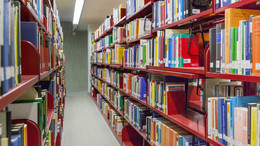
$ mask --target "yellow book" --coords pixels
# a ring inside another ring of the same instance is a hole
[[[133,26],[133,24],[134,23],[130,22],[130,38],[128,39],[132,40],[133,32],[132,34],[133,28],[132,30]]]
[[[164,96],[163,100],[164,98],[163,103],[163,112],[166,113],[167,105],[166,107],[167,103],[166,96],[166,91],[164,91]]]
[[[152,106],[155,107],[155,85],[153,81],[152,84]]]
[[[257,136],[257,107],[252,107],[251,110],[251,146],[256,146]]]
[[[260,10],[242,9],[231,8],[226,10],[225,11],[225,45],[225,65],[226,63],[225,73],[229,73],[229,60],[230,52],[229,54],[230,42],[230,28],[237,27],[239,26],[239,21],[242,20],[248,20],[250,19],[250,15],[260,15]]]
[[[123,64],[123,52],[125,48],[126,47],[119,47],[117,51],[118,54],[117,55],[118,59],[117,57],[117,64]]]
[[[9,144],[8,143],[9,139],[7,138],[1,138],[0,141],[1,139],[0,143],[1,141],[1,146],[8,146]]]
[[[168,67],[169,61],[168,63],[169,50],[169,38],[166,38],[166,45],[165,43],[166,47],[165,45],[166,49],[166,56],[167,60],[165,60],[165,66]]]
[[[51,131],[49,131],[48,134],[48,142],[49,140],[48,146],[52,146],[51,143],[51,139],[52,141],[51,136]]]
[[[15,7],[14,16],[14,18],[15,16],[14,21],[15,19],[14,24],[15,22],[14,27],[15,25],[14,29],[15,37],[14,35],[15,43],[15,67],[14,71],[15,75],[15,84],[18,84],[18,73],[19,75],[18,71],[19,73],[18,66],[18,53],[17,55],[18,51],[18,27],[17,29],[18,22],[18,18],[17,7]]]
[[[153,138],[154,140],[154,134],[153,121],[151,119],[151,139],[150,137],[151,141],[150,139],[152,146],[154,143]]]
[[[158,37],[156,37],[156,41],[155,52],[155,66],[158,66],[158,45],[157,47],[158,41]]]

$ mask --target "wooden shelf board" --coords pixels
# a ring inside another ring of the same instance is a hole
[[[0,97],[0,110],[1,110],[6,107],[6,106],[14,101],[20,96],[24,93],[35,84],[38,82],[39,78],[39,76],[37,75],[22,75],[22,82],[12,89],[7,93],[1,96]]]

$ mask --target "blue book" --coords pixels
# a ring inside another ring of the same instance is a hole
[[[11,55],[9,59],[11,68],[11,72],[10,87],[11,88],[15,87],[15,42],[16,44],[15,39],[15,37],[14,22],[15,21],[14,12],[15,11],[14,8],[15,7],[13,1],[11,5],[11,11],[10,9],[12,22],[11,27],[11,46],[10,55]]]
[[[223,6],[229,5],[231,2],[230,1],[232,0],[223,0]]]
[[[155,107],[153,108],[158,108],[157,104],[158,102],[158,90],[155,90]],[[158,81],[155,81],[155,89],[158,89]]]
[[[223,130],[224,136],[227,136],[228,135],[227,124],[229,123],[226,123],[230,121],[227,121],[227,104],[231,101],[229,99],[225,99],[223,109],[224,112],[223,117]],[[224,143],[222,144],[226,145],[227,143],[225,139],[223,141]]]
[[[21,146],[21,135],[12,135],[11,138],[11,146]]]
[[[39,51],[39,41],[38,28],[38,24],[35,22],[21,22],[21,40],[25,40],[31,42]]]
[[[220,8],[221,2],[220,4],[220,0],[216,0],[216,8]]]
[[[164,101],[163,103],[164,99],[164,97],[165,85],[163,81],[161,84],[161,91],[162,89],[161,94],[161,101],[160,110],[163,111],[163,105]]]
[[[142,77],[139,78],[140,84],[140,95],[139,99],[142,100],[146,100],[146,93],[147,89],[146,84],[146,78]]]
[[[171,51],[172,49],[171,54],[172,52],[171,57],[172,62],[171,67],[175,67],[175,34],[173,34],[172,37],[172,44]]]
[[[3,61],[2,61],[4,72],[3,90],[3,93],[7,93],[8,92],[10,88],[9,81],[10,78],[9,77],[10,72],[9,65],[9,60],[10,54],[9,56],[10,47],[10,43],[9,34],[10,36],[9,27],[9,14],[10,0],[4,0],[4,40],[3,53]]]
[[[222,106],[224,103],[224,98],[218,98],[218,127],[219,139],[219,143],[222,144],[223,144],[223,113]]]
[[[137,52],[136,54],[138,47],[136,46],[134,46],[134,66],[132,67],[138,67],[136,66],[137,54],[136,56]]]
[[[133,106],[134,110],[134,121],[133,119],[134,123],[134,126],[137,127],[137,107],[135,106]]]
[[[221,50],[222,48],[221,53],[222,58],[221,67],[221,73],[225,73],[225,66],[224,68],[225,62],[225,29],[222,29],[221,32]]]
[[[172,38],[168,38],[168,67],[171,67],[172,65]]]
[[[160,127],[161,124],[160,120],[159,122],[158,120],[158,144],[161,145],[161,125]]]
[[[246,21],[245,24],[246,22],[245,27],[245,35],[244,33],[245,37],[245,58],[246,62],[251,63],[251,58],[250,43],[250,21]],[[246,68],[245,71],[245,75],[251,75],[252,71],[252,69],[248,68]]]
[[[230,125],[231,135],[233,139],[234,137],[234,108],[239,107],[247,107],[248,103],[259,103],[260,101],[260,96],[245,96],[243,97],[230,97]]]
[[[174,2],[173,7],[173,14],[174,16],[173,19],[175,23],[177,20],[177,15],[176,11],[177,7],[176,4],[176,0],[173,0],[173,4]]]
[[[185,3],[184,5],[184,0],[180,0],[181,2],[181,16],[180,14],[182,20],[183,18],[184,20],[184,9]]]

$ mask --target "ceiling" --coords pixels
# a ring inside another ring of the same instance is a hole
[[[106,16],[112,14],[113,12],[113,8],[117,8],[121,3],[126,3],[126,0],[85,0],[85,2],[80,20],[79,25],[79,31],[82,31],[87,30],[88,26],[89,23],[90,25],[90,31],[95,31],[105,19]],[[59,12],[59,14],[61,21],[71,21],[72,23],[74,11],[75,0],[56,0],[57,5]]]

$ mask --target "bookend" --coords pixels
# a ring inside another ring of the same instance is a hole
[[[12,120],[12,124],[16,124],[21,123],[27,124],[27,134],[28,142],[28,146],[41,146],[41,133],[39,128],[37,124],[32,121],[24,119],[20,119],[22,120]]]
[[[142,137],[131,125],[128,125],[124,127],[122,131],[122,139],[123,145],[128,146],[149,146],[149,145]]]
[[[37,49],[33,44],[28,41],[22,40],[21,43],[21,61],[22,71],[22,75],[40,75],[40,57],[39,53]]]

